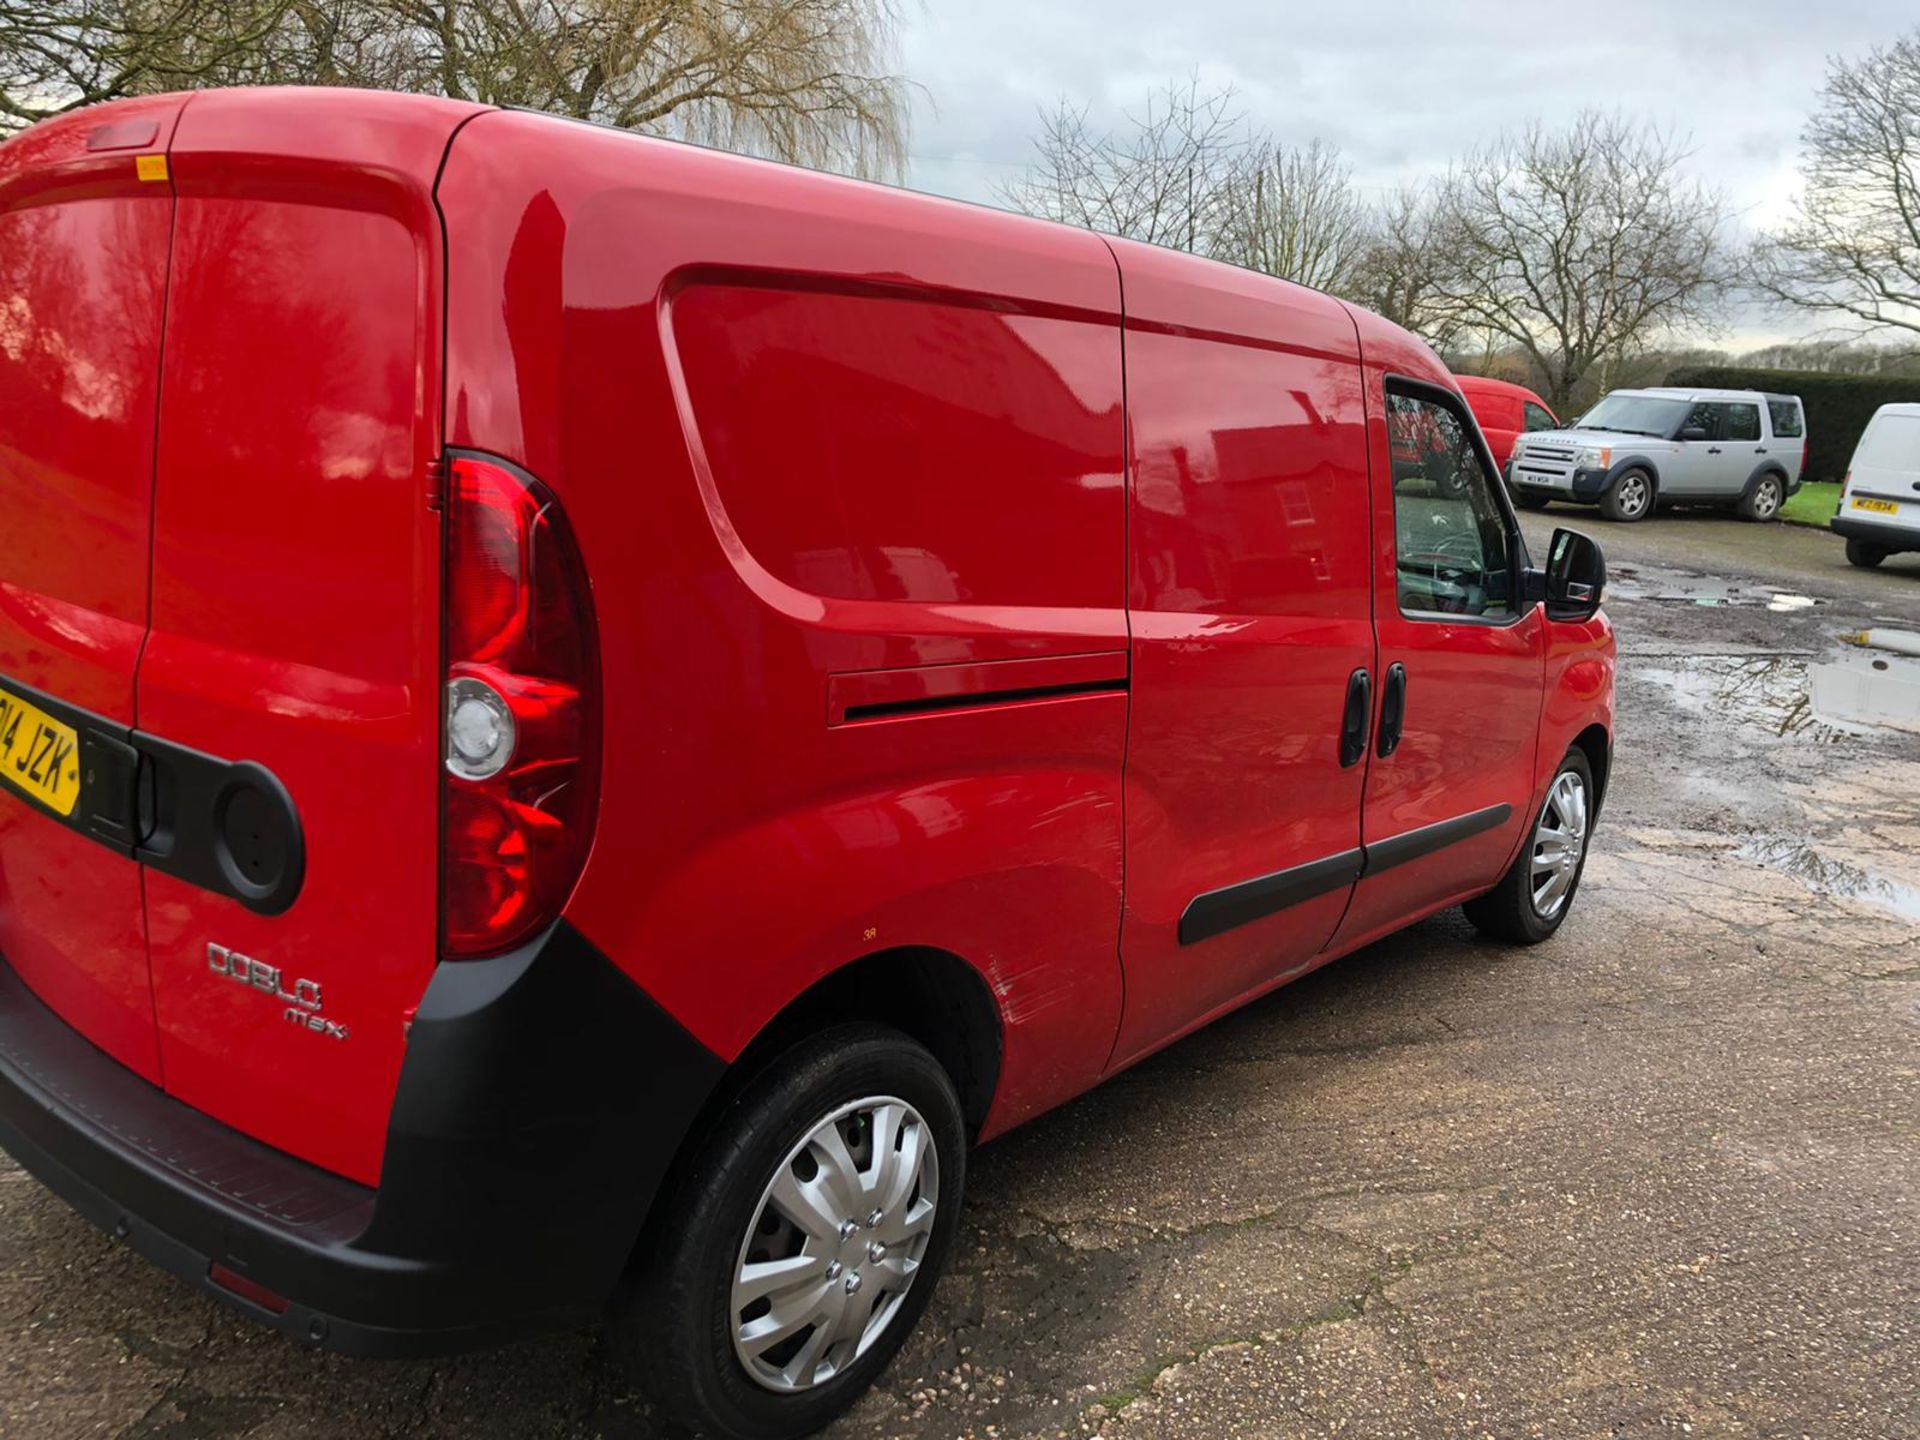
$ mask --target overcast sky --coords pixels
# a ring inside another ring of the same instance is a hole
[[[1030,156],[1039,110],[1066,96],[1115,121],[1159,83],[1197,71],[1205,82],[1233,84],[1250,119],[1291,143],[1317,137],[1340,146],[1369,193],[1444,170],[1451,155],[1535,116],[1555,121],[1589,104],[1643,114],[1692,138],[1694,173],[1723,187],[1746,225],[1778,220],[1795,191],[1798,137],[1832,54],[1856,55],[1915,24],[1916,7],[1887,0],[1700,0],[1672,5],[1626,0],[1588,6],[1512,4],[1496,0],[1313,0],[926,0],[908,19],[903,41],[903,72],[920,86],[911,145],[913,186],[965,199],[993,202],[996,182],[1017,173]],[[1797,333],[1805,325],[1760,311],[1741,315],[1718,343],[1738,349]]]

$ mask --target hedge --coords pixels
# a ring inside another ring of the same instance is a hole
[[[1808,480],[1840,480],[1844,475],[1861,433],[1876,410],[1885,403],[1920,402],[1920,379],[1731,367],[1682,367],[1671,372],[1664,383],[1675,387],[1741,389],[1800,396],[1806,417],[1809,444],[1801,475]]]

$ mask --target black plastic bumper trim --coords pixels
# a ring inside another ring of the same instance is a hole
[[[1836,514],[1830,521],[1831,531],[1845,538],[1855,539],[1885,547],[1891,553],[1920,551],[1920,530],[1859,519],[1843,514]]]
[[[193,1286],[303,1342],[354,1355],[446,1354],[592,1318],[618,1283],[669,1164],[726,1067],[564,921],[537,942],[494,960],[441,964],[417,1013],[390,1124],[381,1186],[371,1191],[269,1148],[172,1099],[84,1041],[0,962],[0,1147],[86,1217]],[[207,1272],[217,1262],[292,1302],[277,1316],[212,1283]]]

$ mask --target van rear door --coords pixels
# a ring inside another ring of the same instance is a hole
[[[154,854],[146,888],[154,991],[166,1088],[179,1099],[269,1144],[367,1184],[376,1181],[410,1016],[433,972],[438,946],[439,665],[442,235],[431,187],[455,129],[478,108],[400,97],[313,91],[207,92],[186,109],[170,156],[179,198],[154,497],[151,633],[137,683],[141,731],[154,737],[158,828],[152,846],[225,845],[216,865]],[[210,817],[214,835],[194,834],[194,816]]]
[[[154,435],[173,199],[163,158],[183,102],[176,97],[131,101],[48,122],[0,148],[0,743],[0,948],[0,955],[40,998],[96,1045],[151,1081],[159,1071],[138,865],[130,857],[135,673],[147,627]]]

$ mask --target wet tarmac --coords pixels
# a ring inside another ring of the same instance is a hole
[[[1281,990],[976,1155],[961,1251],[920,1333],[835,1437],[1364,1437],[1920,1437],[1920,734],[1815,709],[1814,668],[1865,656],[1841,637],[1878,625],[1920,630],[1920,557],[1853,572],[1830,535],[1707,517],[1664,517],[1626,528],[1558,508],[1525,520],[1537,554],[1556,522],[1588,530],[1605,543],[1619,580],[1609,605],[1624,651],[1615,775],[1584,886],[1560,936],[1530,951],[1490,946],[1454,915],[1440,916]],[[376,1364],[303,1354],[151,1271],[0,1160],[0,1435],[30,1437],[594,1437],[646,1440],[662,1434],[590,1332],[443,1363]]]

